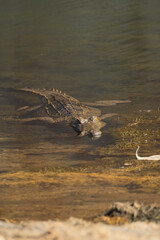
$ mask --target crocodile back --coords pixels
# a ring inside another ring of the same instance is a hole
[[[76,99],[59,91],[54,89],[50,90],[40,89],[34,89],[24,88],[19,90],[23,91],[28,92],[38,95],[41,99],[43,103],[45,111],[46,111],[47,115],[56,121],[71,121],[72,119],[89,118],[93,116],[99,116],[101,112],[100,111],[99,109],[90,107],[84,104],[82,104]]]

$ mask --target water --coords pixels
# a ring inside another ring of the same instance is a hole
[[[119,114],[106,120],[107,125],[103,130],[103,137],[95,142],[86,137],[82,138],[77,137],[75,132],[67,126],[62,124],[53,126],[46,124],[25,124],[1,120],[0,131],[1,187],[0,200],[1,204],[0,213],[2,218],[17,219],[35,219],[64,218],[69,216],[84,217],[92,217],[102,211],[111,203],[118,200],[128,201],[141,200],[148,202],[159,202],[159,163],[139,162],[135,159],[135,152],[137,145],[141,145],[141,155],[148,155],[159,154],[159,130],[160,70],[159,66],[160,52],[159,38],[160,34],[160,4],[159,0],[147,1],[71,1],[53,1],[49,0],[19,1],[0,0],[0,27],[1,31],[0,46],[0,95],[1,103],[0,116],[12,115],[18,107],[40,100],[36,97],[28,95],[17,96],[4,89],[25,87],[36,88],[57,88],[82,101],[93,102],[99,100],[107,100],[114,99],[118,100],[129,99],[131,103],[101,108],[103,113],[115,113]]]

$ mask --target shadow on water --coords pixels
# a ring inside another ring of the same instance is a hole
[[[1,37],[0,42],[0,157],[1,166],[0,175],[0,218],[5,218],[17,220],[66,218],[70,216],[89,218],[101,212],[111,203],[117,201],[129,201],[138,200],[148,203],[159,202],[160,192],[159,162],[139,161],[134,157],[137,146],[141,146],[140,155],[147,156],[154,154],[159,154],[160,142],[159,80],[160,72],[159,64],[160,52],[159,46],[160,4],[158,0],[152,2],[132,1],[49,1],[17,1],[13,3],[9,1],[1,1],[0,16]],[[27,87],[35,88],[50,88],[55,87],[80,100],[89,102],[109,100],[130,100],[130,103],[101,107],[102,113],[113,113],[117,114],[105,120],[107,124],[103,129],[103,134],[101,138],[94,141],[86,137],[80,138],[68,124],[61,123],[52,125],[37,122],[30,124],[13,121],[6,118],[15,116],[19,107],[39,104],[39,98],[33,95],[18,93],[11,88]]]

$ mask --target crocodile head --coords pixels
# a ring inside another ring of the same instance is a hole
[[[93,117],[86,119],[81,117],[76,120],[73,124],[72,126],[77,133],[81,136],[83,136],[87,135],[93,139],[95,139],[101,137],[102,133],[102,132],[99,130],[107,124],[103,122],[98,119],[98,117],[94,116]]]

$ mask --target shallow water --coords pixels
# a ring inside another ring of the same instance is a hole
[[[0,187],[0,217],[18,220],[27,219],[43,219],[64,218],[71,216],[89,218],[101,212],[110,204],[115,201],[127,201],[140,200],[148,203],[160,201],[160,195],[159,162],[139,162],[135,157],[135,151],[138,145],[142,146],[139,155],[147,156],[160,153],[160,113],[159,109],[160,91],[160,70],[159,66],[160,52],[160,4],[159,0],[149,1],[70,1],[40,1],[4,1],[0,0],[0,27],[1,31],[0,46],[0,149],[0,157],[1,165],[0,176],[1,180]],[[89,102],[100,100],[130,100],[130,103],[118,104],[114,106],[101,107],[102,113],[117,113],[113,117],[106,119],[107,124],[100,139],[93,141],[87,137],[79,138],[73,130],[65,124],[29,124],[7,121],[4,116],[13,116],[17,108],[31,103],[35,103],[40,100],[32,95],[14,94],[7,88],[22,88],[20,87],[41,88],[57,88],[82,101]]]

